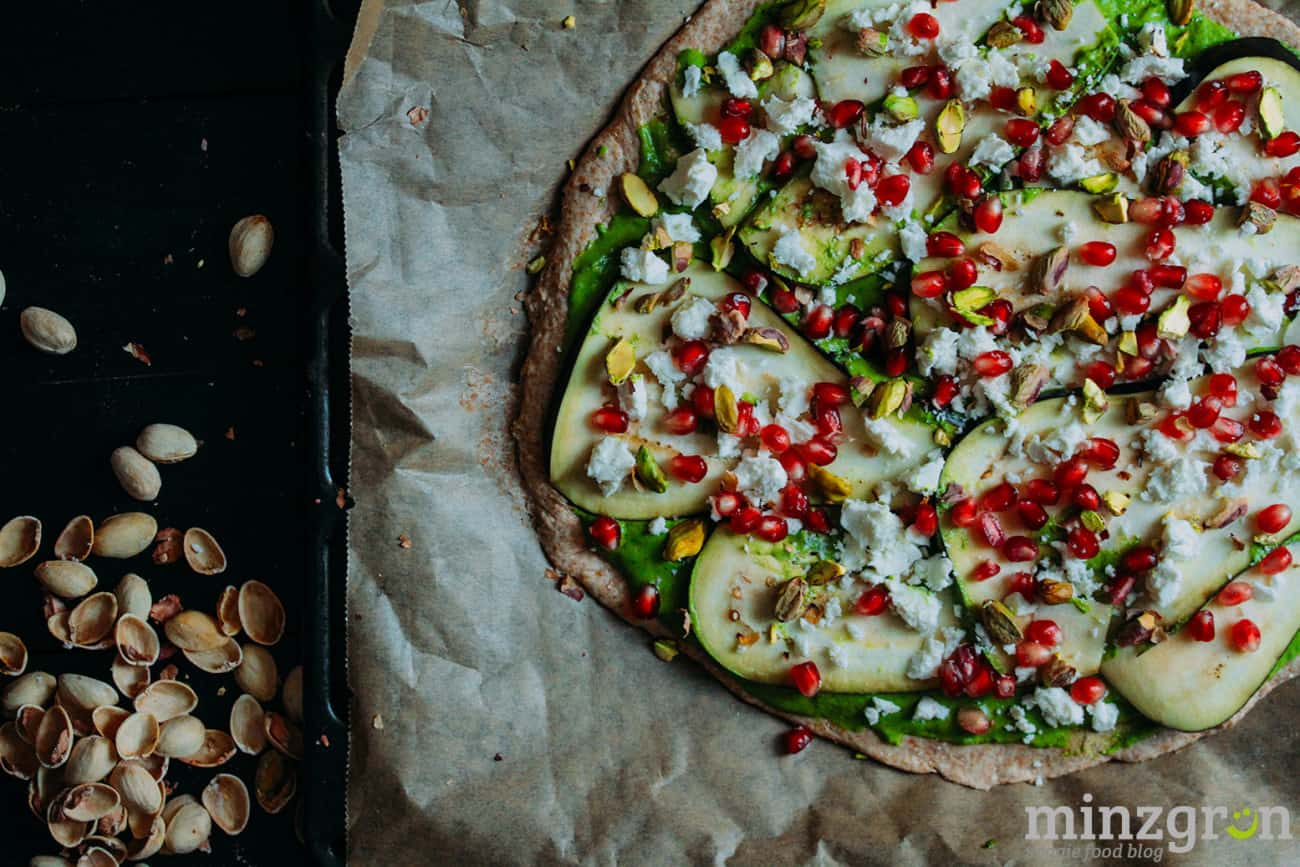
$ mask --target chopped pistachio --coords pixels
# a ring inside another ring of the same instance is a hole
[[[659,202],[656,195],[639,175],[631,172],[625,172],[620,176],[619,183],[623,197],[629,206],[638,214],[647,218],[655,216],[659,210]]]
[[[1090,378],[1085,378],[1083,385],[1084,402],[1081,411],[1082,418],[1086,424],[1093,424],[1105,413],[1109,406],[1109,402],[1106,394],[1095,381]]]
[[[1066,581],[1046,579],[1038,581],[1037,590],[1039,597],[1045,604],[1052,605],[1068,603],[1073,597],[1074,593],[1073,585]]]
[[[1023,39],[1023,32],[1009,21],[1003,20],[995,23],[989,30],[986,36],[986,41],[989,46],[999,49],[1008,47],[1017,43]]]
[[[1118,185],[1119,179],[1115,173],[1105,173],[1084,178],[1078,182],[1085,191],[1096,194],[1103,194],[1113,192]]]
[[[1102,499],[1107,508],[1116,516],[1123,515],[1131,501],[1131,497],[1123,492],[1117,491],[1110,491],[1102,494]]]
[[[1037,107],[1036,92],[1033,87],[1022,87],[1016,91],[1016,102],[1018,111],[1023,115],[1028,116],[1032,116],[1037,113]]]
[[[672,662],[679,654],[679,649],[676,641],[669,639],[656,639],[653,644],[653,650],[657,658],[664,662]]]
[[[572,30],[576,28],[576,17],[573,15],[567,15],[562,21],[562,25],[564,29]]]
[[[1036,258],[1028,277],[1028,291],[1034,294],[1052,295],[1061,289],[1069,263],[1069,252],[1067,247],[1059,246]]]
[[[1258,202],[1251,201],[1241,209],[1238,221],[1238,226],[1243,226],[1248,223],[1254,226],[1256,234],[1266,234],[1273,228],[1277,215],[1276,210]]]
[[[529,262],[526,269],[528,273],[534,275],[540,272],[546,266],[546,257],[540,254]]]
[[[898,95],[891,93],[884,98],[883,108],[895,121],[904,122],[912,120],[919,116],[919,106],[916,100],[910,96]]]
[[[693,254],[693,245],[689,242],[674,242],[671,249],[673,270],[677,273],[682,273],[688,268]]]
[[[855,42],[858,52],[867,57],[882,57],[888,52],[888,36],[887,32],[868,27],[859,29]]]
[[[1181,27],[1187,25],[1190,21],[1194,8],[1194,0],[1166,0],[1166,7],[1167,13],[1172,23]]]
[[[771,58],[761,50],[753,47],[746,56],[745,65],[751,79],[755,81],[762,81],[772,77],[775,71]]]
[[[757,328],[751,328],[744,332],[741,338],[742,342],[780,353],[788,352],[790,346],[789,342],[783,332],[776,328],[768,327],[761,327]]]
[[[1012,371],[1011,386],[1011,399],[1013,404],[1021,409],[1026,408],[1036,400],[1050,377],[1048,369],[1044,365],[1027,364],[1017,367]]]
[[[1079,515],[1080,522],[1085,528],[1095,533],[1099,533],[1106,529],[1106,524],[1104,518],[1097,512],[1093,510],[1083,510]]]
[[[807,474],[821,494],[830,502],[841,502],[849,497],[852,493],[852,486],[847,480],[833,473],[824,467],[813,464],[808,464]]]
[[[727,433],[734,434],[739,424],[739,409],[737,400],[731,388],[724,384],[717,387],[714,392],[714,400],[715,420],[719,429]]]
[[[827,0],[793,0],[780,9],[777,15],[777,22],[782,28],[792,31],[802,31],[813,27],[822,17],[826,8]]]
[[[846,571],[842,565],[832,560],[819,560],[811,566],[805,576],[806,582],[812,586],[824,585],[843,576]]]
[[[1226,444],[1223,449],[1228,454],[1245,459],[1260,459],[1261,453],[1253,442],[1242,442]]]
[[[636,457],[636,474],[638,479],[648,488],[658,493],[662,493],[668,490],[669,485],[668,480],[653,454],[646,446],[642,445],[638,450]]]
[[[687,519],[676,524],[669,530],[663,551],[664,560],[675,562],[697,555],[703,547],[706,535],[704,522],[699,519]]]
[[[1104,198],[1093,201],[1092,206],[1098,217],[1104,222],[1112,224],[1122,224],[1128,222],[1128,200],[1122,193],[1118,192]]]
[[[715,271],[723,271],[731,262],[734,255],[734,246],[732,242],[735,232],[734,226],[724,234],[716,235],[710,240],[711,264]]]
[[[1127,403],[1125,408],[1127,421],[1131,424],[1135,425],[1147,422],[1153,419],[1158,411],[1157,406],[1153,403],[1135,398],[1131,398]]]
[[[959,99],[949,99],[941,110],[936,119],[935,126],[936,137],[941,151],[946,154],[954,153],[960,146],[965,126],[965,115],[962,103]]]
[[[1118,100],[1114,121],[1116,129],[1124,139],[1140,142],[1150,141],[1152,135],[1150,127],[1147,123],[1130,105],[1129,99]]]
[[[1076,679],[1076,669],[1068,664],[1059,654],[1054,654],[1047,664],[1039,669],[1040,682],[1047,687],[1066,687]]]
[[[892,379],[877,385],[871,396],[871,407],[870,414],[873,419],[879,419],[884,418],[900,410],[908,394],[908,385],[903,379]]]
[[[610,383],[617,386],[624,382],[632,373],[636,365],[636,355],[634,347],[627,337],[620,337],[605,357],[605,365]]]
[[[1265,137],[1270,139],[1279,136],[1285,129],[1285,117],[1282,105],[1282,94],[1279,88],[1272,86],[1267,86],[1261,93],[1258,108],[1261,129]]]
[[[1073,11],[1073,0],[1038,0],[1035,6],[1035,12],[1040,19],[1049,24],[1057,31],[1062,31],[1066,30],[1071,20]]]
[[[1121,334],[1118,344],[1118,352],[1134,357],[1139,354],[1139,349],[1135,331],[1126,331]]]
[[[1188,311],[1191,305],[1187,296],[1181,294],[1176,297],[1175,301],[1160,313],[1157,320],[1157,336],[1162,339],[1171,340],[1178,340],[1185,336],[1190,328],[1190,321]]]
[[[808,609],[807,584],[803,578],[796,576],[788,581],[782,588],[776,600],[774,613],[777,621],[784,623],[797,621]]]
[[[980,612],[983,624],[989,635],[997,645],[1004,645],[1017,643],[1022,640],[1023,634],[1010,611],[1002,602],[990,599],[982,604]]]

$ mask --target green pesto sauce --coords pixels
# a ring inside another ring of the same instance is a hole
[[[759,33],[766,24],[773,20],[777,11],[784,3],[779,0],[772,2],[766,3],[756,8],[733,41],[725,49],[738,57],[743,58],[744,54],[756,46]]]
[[[687,606],[689,580],[695,557],[676,562],[663,560],[662,553],[668,531],[683,519],[666,520],[667,528],[663,534],[651,534],[647,520],[619,520],[621,540],[618,548],[613,551],[599,550],[600,555],[623,574],[633,592],[646,585],[653,585],[659,592],[661,617],[680,623],[680,616],[675,613]],[[595,519],[596,515],[574,507],[586,527]]]
[[[649,228],[649,220],[631,213],[620,213],[613,217],[608,224],[597,227],[597,235],[575,260],[570,288],[569,311],[566,326],[565,347],[571,346],[584,332],[603,299],[607,297],[619,275],[619,252],[626,246],[638,244]]]

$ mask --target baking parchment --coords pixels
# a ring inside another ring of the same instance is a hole
[[[1020,785],[982,793],[858,760],[841,748],[819,742],[794,758],[779,754],[780,722],[739,702],[689,662],[662,663],[650,652],[649,639],[588,600],[577,604],[559,593],[527,521],[508,430],[527,327],[519,299],[530,283],[523,266],[544,244],[538,220],[551,211],[569,159],[604,125],[621,93],[696,5],[691,0],[366,3],[339,102],[349,277],[352,295],[354,416],[349,601],[349,674],[354,696],[348,819],[352,863],[362,865],[572,863],[670,864],[1087,863],[1087,842],[1027,840],[1026,805],[1064,805],[1082,822],[1085,793],[1095,805],[1289,808],[1300,836],[1297,762],[1300,686],[1288,683],[1234,730],[1144,765],[1105,765],[1040,787]],[[1222,832],[1179,856],[1163,815],[1164,840],[1097,843],[1130,858],[1197,864],[1300,863],[1297,841],[1233,840]]]

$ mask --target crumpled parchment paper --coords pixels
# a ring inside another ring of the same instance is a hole
[[[352,863],[369,865],[563,863],[680,864],[1045,863],[1089,860],[1085,842],[1027,840],[1026,804],[1080,807],[1087,792],[1095,805],[1288,807],[1300,826],[1295,769],[1300,743],[1300,686],[1287,684],[1237,729],[1145,765],[1108,765],[1039,787],[1020,785],[984,793],[858,761],[842,748],[819,742],[794,758],[778,754],[782,723],[737,701],[690,663],[657,661],[648,639],[588,600],[577,604],[556,591],[523,509],[508,429],[527,325],[518,299],[530,283],[522,267],[538,248],[529,242],[574,159],[644,63],[693,10],[692,0],[394,2],[366,5],[339,105],[349,267],[355,330],[349,663],[354,705],[348,816]],[[1202,864],[1298,863],[1297,841],[1233,840],[1222,833],[1179,857],[1162,815],[1165,840],[1121,843],[1121,856]],[[1079,846],[1078,854],[1056,855],[1053,846]]]

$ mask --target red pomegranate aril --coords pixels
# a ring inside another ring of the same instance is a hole
[[[979,698],[992,692],[994,688],[994,675],[990,668],[982,664],[975,672],[964,688],[965,694],[972,698]],[[985,713],[977,708],[963,708],[964,712],[974,711],[982,717],[987,726],[981,731],[987,731],[990,724]]]
[[[1262,385],[1280,386],[1285,380],[1287,375],[1279,363],[1273,357],[1262,357],[1255,362],[1255,373]]]
[[[983,184],[978,174],[957,163],[952,163],[945,172],[945,184],[955,197],[959,199],[973,199],[979,195]]]
[[[1235,650],[1244,653],[1249,653],[1257,650],[1261,641],[1261,633],[1259,627],[1252,621],[1248,619],[1242,619],[1234,623],[1230,631],[1230,641]]]
[[[922,86],[928,82],[931,74],[931,67],[923,65],[905,67],[900,74],[899,83],[904,87],[910,89]]]
[[[981,232],[988,234],[996,233],[1002,225],[1003,217],[1003,208],[1001,200],[997,195],[986,195],[975,206],[972,217],[976,228]]]
[[[1221,415],[1209,428],[1212,435],[1217,441],[1227,444],[1239,441],[1245,435],[1245,426],[1240,422],[1229,417]]]
[[[1061,494],[1060,488],[1054,481],[1046,479],[1033,479],[1026,483],[1021,493],[1022,498],[1045,506],[1054,505],[1059,502]]]
[[[1282,531],[1292,520],[1292,511],[1286,504],[1278,503],[1266,507],[1260,511],[1256,517],[1256,525],[1260,532],[1267,534],[1276,534]]]
[[[1105,267],[1114,262],[1117,254],[1115,246],[1107,242],[1091,241],[1081,245],[1079,249],[1079,257],[1087,264],[1098,267]]]
[[[805,462],[818,466],[824,466],[834,462],[837,455],[837,448],[833,443],[821,436],[813,438],[797,447],[801,456]]]
[[[804,697],[812,697],[818,693],[821,683],[820,673],[815,663],[810,661],[793,665],[790,673],[793,684]]]
[[[978,513],[976,501],[972,498],[965,498],[954,503],[950,510],[950,517],[953,524],[958,527],[970,527],[975,523]]]
[[[943,293],[947,287],[947,279],[944,273],[940,271],[926,271],[916,275],[912,278],[911,285],[912,293],[920,298],[931,298],[936,297]]]
[[[1089,304],[1091,314],[1098,323],[1103,322],[1114,314],[1114,307],[1110,300],[1096,286],[1090,286],[1085,289],[1084,295]]]
[[[1037,140],[1040,134],[1040,129],[1034,121],[1024,118],[1011,118],[1006,122],[1004,131],[1006,138],[1010,143],[1019,147],[1029,147]]]
[[[1229,76],[1225,81],[1228,91],[1239,94],[1251,94],[1263,87],[1263,76],[1259,71],[1250,70]]]
[[[1047,513],[1041,504],[1027,500],[1022,500],[1016,504],[1016,510],[1022,524],[1029,530],[1038,530],[1045,526],[1048,520]]]
[[[959,388],[957,381],[953,376],[945,374],[940,376],[936,381],[931,399],[932,404],[938,408],[943,408],[949,405],[956,396]]]
[[[714,418],[714,393],[711,387],[702,384],[696,386],[690,398],[693,407],[700,418]]]
[[[1223,288],[1222,280],[1218,276],[1207,273],[1196,273],[1187,277],[1183,284],[1184,290],[1197,299],[1203,301],[1212,301],[1217,299]]]
[[[755,269],[746,271],[741,280],[743,287],[749,295],[759,295],[767,286],[769,281],[767,275],[763,272]],[[736,295],[742,295],[745,293],[732,293]]]
[[[1124,374],[1125,378],[1130,381],[1138,380],[1146,376],[1152,372],[1154,368],[1154,362],[1149,359],[1138,357],[1140,358],[1127,359]]]
[[[817,151],[815,146],[815,142],[812,136],[808,134],[802,134],[795,137],[791,143],[791,148],[795,155],[804,160],[815,159],[817,155]]]
[[[776,424],[768,424],[760,429],[759,438],[764,448],[776,455],[780,455],[789,449],[791,442],[789,434],[783,426]]]
[[[1100,123],[1110,123],[1114,118],[1116,107],[1116,100],[1106,93],[1094,93],[1083,97],[1076,103],[1079,112]]]
[[[1144,224],[1153,224],[1159,221],[1163,206],[1160,197],[1144,197],[1133,200],[1129,208],[1129,217],[1131,221]]]
[[[736,145],[750,135],[750,124],[742,117],[723,117],[716,126],[722,140],[726,144]]]
[[[934,149],[928,142],[918,141],[911,146],[905,157],[908,164],[913,171],[919,174],[926,175],[933,170],[935,162]]]
[[[952,76],[950,70],[943,66],[933,67],[926,87],[928,95],[933,99],[940,100],[950,98],[953,92],[952,83]]]
[[[975,736],[985,735],[992,727],[992,723],[988,715],[980,707],[963,707],[956,713],[956,722],[961,729],[968,734]],[[990,691],[996,688],[993,676],[988,674]],[[968,694],[972,687],[967,687]]]
[[[1264,439],[1273,439],[1282,433],[1282,422],[1276,414],[1270,411],[1260,411],[1252,416],[1248,423],[1248,427],[1255,436]]]
[[[994,693],[1000,698],[1013,698],[1016,692],[1016,679],[1014,675],[996,675],[995,680]]]
[[[1003,336],[1008,332],[1014,311],[1010,301],[1003,299],[996,299],[978,310],[977,312],[993,320],[988,329],[994,336]]]
[[[1213,337],[1219,332],[1222,322],[1221,305],[1215,301],[1205,301],[1191,306],[1187,312],[1189,323],[1189,331],[1195,336],[1202,339],[1207,339]]]
[[[980,499],[980,508],[984,511],[1001,512],[1010,509],[1019,500],[1015,487],[1007,482],[1002,482],[985,492]]]
[[[876,188],[876,194],[880,203],[890,206],[897,205],[905,199],[910,189],[910,178],[903,173],[882,178]]]
[[[838,129],[847,127],[858,120],[864,111],[864,105],[860,100],[846,99],[835,103],[826,114],[827,120],[832,126]]]
[[[833,309],[827,305],[817,305],[805,314],[802,326],[803,333],[812,340],[819,340],[828,337],[833,323],[834,313]]]
[[[770,23],[763,26],[759,33],[758,48],[771,59],[779,58],[783,55],[786,41],[785,33],[780,27]]]
[[[673,360],[678,369],[689,377],[698,374],[704,367],[709,356],[708,344],[700,340],[689,340],[680,344],[672,350]]]
[[[1045,34],[1035,19],[1029,16],[1021,16],[1013,17],[1011,23],[1020,30],[1025,41],[1030,44],[1041,44],[1045,39]]]
[[[1219,79],[1201,84],[1197,89],[1195,96],[1195,104],[1200,111],[1209,111],[1219,106],[1229,98],[1229,92],[1224,82]]]
[[[593,427],[610,434],[627,432],[629,425],[629,417],[627,413],[615,406],[606,405],[599,408],[593,412],[590,419]]]
[[[906,370],[908,363],[908,354],[906,348],[901,347],[892,349],[887,352],[884,361],[884,371],[888,377],[897,377],[902,375]]]
[[[669,462],[669,469],[673,476],[682,481],[689,483],[699,483],[707,474],[707,463],[703,457],[694,455],[674,455]]]
[[[1019,593],[1026,602],[1033,602],[1036,590],[1036,584],[1032,574],[1028,572],[1018,572],[1011,575],[1007,584],[1007,589],[1003,598]]]
[[[729,527],[735,534],[744,535],[753,532],[763,518],[763,514],[759,508],[749,505],[743,505],[732,514],[729,520]]]
[[[954,290],[964,289],[973,285],[978,278],[978,267],[972,259],[967,258],[957,260],[950,265],[947,274],[949,287]]]
[[[1085,676],[1075,681],[1070,687],[1070,694],[1072,699],[1080,705],[1092,705],[1098,702],[1106,693],[1107,689],[1105,683],[1097,676]]]
[[[1158,78],[1152,77],[1143,81],[1140,86],[1143,99],[1158,108],[1167,109],[1171,103],[1171,92],[1168,86]]]
[[[1053,59],[1049,62],[1049,66],[1046,77],[1046,83],[1055,90],[1064,90],[1069,88],[1074,82],[1074,76],[1059,60]]]
[[[812,391],[812,398],[818,402],[830,406],[841,406],[847,404],[852,400],[849,387],[835,382],[824,381],[814,384]]]
[[[845,176],[848,187],[852,190],[857,190],[861,184],[863,177],[863,164],[859,161],[851,157],[845,160],[844,168]]]
[[[1133,575],[1121,574],[1109,580],[1102,592],[1103,601],[1116,606],[1122,605],[1136,587],[1136,579]]]
[[[1090,510],[1094,511],[1099,508],[1101,503],[1099,494],[1093,486],[1085,483],[1075,488],[1071,493],[1071,503],[1076,507],[1082,510]]]
[[[851,304],[846,304],[835,311],[832,323],[832,331],[836,337],[849,338],[861,319],[861,311],[855,306]]]
[[[786,754],[792,755],[800,753],[813,741],[813,735],[811,731],[803,726],[786,731],[782,736],[784,750]]]
[[[1138,99],[1131,102],[1129,107],[1153,129],[1165,129],[1170,122],[1166,113],[1152,104],[1142,99]]]
[[[1030,667],[1037,668],[1047,663],[1052,658],[1052,651],[1047,647],[1037,642],[1023,640],[1016,645],[1015,658],[1018,667]]]
[[[741,400],[737,405],[738,421],[736,435],[743,438],[753,436],[757,436],[760,426],[754,415],[754,404]]]
[[[907,315],[908,311],[908,301],[903,293],[895,291],[885,293],[884,299],[886,306],[891,316],[896,317],[902,317]]]
[[[971,575],[971,580],[977,582],[981,582],[993,577],[1001,571],[1000,565],[994,561],[990,560],[984,560],[977,564],[973,569]]]
[[[659,610],[660,596],[657,589],[654,585],[646,584],[637,590],[632,599],[633,614],[640,619],[650,619],[656,616]]]
[[[1288,130],[1264,143],[1264,151],[1269,157],[1284,158],[1292,156],[1300,151],[1300,134],[1295,131]]]
[[[1263,558],[1257,565],[1258,570],[1264,574],[1276,574],[1291,566],[1293,558],[1290,550],[1285,546],[1276,548]]]
[[[1120,447],[1114,440],[1104,437],[1091,437],[1080,454],[1084,457],[1093,465],[1101,469],[1106,470],[1113,468],[1118,461],[1120,453]]]
[[[1037,559],[1039,552],[1038,543],[1028,536],[1012,536],[1007,539],[1002,549],[1003,556],[1008,560],[1014,562],[1031,562]]]
[[[1274,359],[1283,370],[1289,375],[1300,374],[1300,346],[1290,344],[1283,347],[1275,354]]]
[[[1280,186],[1276,179],[1266,178],[1256,183],[1250,197],[1251,201],[1276,209],[1280,203],[1281,199]]]
[[[1010,87],[996,85],[990,88],[990,93],[987,98],[991,106],[1002,111],[1009,112],[1016,111],[1017,107],[1016,90]]]
[[[1066,115],[1054,121],[1048,128],[1043,136],[1048,145],[1057,146],[1062,144],[1070,137],[1073,132],[1075,124],[1073,117]]]
[[[1229,100],[1214,110],[1213,123],[1216,130],[1222,134],[1230,134],[1236,132],[1241,126],[1246,116],[1246,108],[1241,102],[1234,100]]]
[[[837,408],[814,403],[812,412],[814,424],[818,432],[834,442],[844,430],[841,416]]]
[[[1215,636],[1215,621],[1213,613],[1208,610],[1200,610],[1189,620],[1187,628],[1189,634],[1195,641],[1206,642],[1214,641]]]
[[[787,473],[787,479],[794,483],[800,483],[805,480],[807,473],[807,465],[797,448],[792,448],[779,455],[778,460]]]
[[[907,29],[916,39],[932,39],[939,34],[940,27],[939,22],[934,16],[927,13],[916,13],[908,22]]]
[[[680,406],[665,415],[663,423],[665,430],[674,435],[686,435],[696,431],[698,423],[698,415],[692,406]]]
[[[1227,607],[1239,605],[1253,598],[1253,585],[1245,581],[1232,581],[1221,589],[1216,596],[1217,604]]]
[[[937,511],[934,505],[927,500],[918,505],[911,525],[914,530],[927,537],[933,536],[938,526],[938,518]]]
[[[1220,418],[1222,407],[1221,401],[1212,395],[1208,395],[1192,404],[1187,411],[1186,417],[1193,427],[1199,429],[1207,429],[1213,426]]]
[[[1172,231],[1164,227],[1160,227],[1153,230],[1148,237],[1144,250],[1146,257],[1154,262],[1165,259],[1175,251],[1176,240]]]
[[[1166,263],[1156,263],[1151,266],[1143,273],[1151,285],[1147,286],[1143,285],[1143,278],[1136,275],[1144,272],[1135,272],[1131,277],[1133,285],[1148,294],[1152,291],[1152,287],[1157,286],[1165,288],[1180,288],[1188,281],[1187,270],[1184,266],[1174,265]],[[1169,231],[1166,229],[1159,229],[1158,231]]]
[[[1088,560],[1096,556],[1100,551],[1099,541],[1095,532],[1081,526],[1072,527],[1067,536],[1067,547],[1073,556],[1082,560]]]
[[[1067,490],[1071,489],[1082,483],[1086,477],[1089,467],[1086,459],[1081,456],[1075,456],[1059,464],[1055,472],[1055,481],[1059,488]]]
[[[747,319],[750,313],[752,306],[752,300],[749,294],[741,292],[737,292],[726,295],[720,304],[723,311],[730,312],[739,312],[743,317]]]
[[[1113,293],[1110,300],[1118,314],[1137,315],[1145,313],[1150,308],[1150,300],[1149,296],[1130,286],[1122,286]]]
[[[721,518],[730,518],[746,505],[744,497],[736,492],[724,491],[713,497],[713,511]]]
[[[1184,221],[1185,213],[1182,203],[1176,197],[1171,195],[1163,198],[1161,204],[1161,212],[1159,220],[1160,225],[1170,227],[1179,225]]]
[[[977,537],[987,546],[994,549],[1001,548],[1006,539],[1006,535],[999,519],[994,514],[985,512],[979,515],[976,520],[975,530],[977,531]]]
[[[775,543],[784,540],[788,534],[788,525],[786,520],[781,517],[769,515],[762,518],[758,525],[756,533],[762,539],[768,542]]]
[[[1237,380],[1232,374],[1217,373],[1210,376],[1207,386],[1208,394],[1218,397],[1224,406],[1233,407],[1237,404]]]
[[[722,104],[720,109],[722,117],[730,117],[749,118],[752,114],[753,109],[751,104],[748,100],[734,97],[727,97]]]
[[[618,548],[621,538],[621,527],[615,519],[605,516],[599,516],[591,524],[588,530],[590,537],[600,546],[611,551]]]
[[[981,665],[971,645],[963,644],[957,647],[950,656],[943,660],[939,667],[939,674],[943,690],[949,697],[961,695],[966,685],[970,683]]]
[[[1178,112],[1174,117],[1174,128],[1177,133],[1186,137],[1191,138],[1207,132],[1213,127],[1213,123],[1207,115],[1199,111]]]
[[[828,534],[830,531],[830,524],[826,512],[822,509],[810,509],[807,514],[805,520],[805,528],[820,534]]]
[[[965,252],[964,242],[955,234],[945,231],[938,231],[928,235],[926,240],[927,256],[951,258],[962,256]]]
[[[1126,571],[1139,574],[1147,572],[1154,568],[1158,560],[1156,552],[1150,545],[1137,545],[1125,552],[1121,559],[1121,565]]]
[[[1030,147],[1022,152],[1017,160],[1017,173],[1023,182],[1032,183],[1041,179],[1045,160],[1043,148],[1039,147]]]
[[[854,606],[855,613],[862,616],[875,616],[884,612],[888,606],[890,601],[889,591],[884,584],[878,584],[869,588],[859,597]]]
[[[1189,441],[1195,437],[1195,430],[1187,420],[1183,412],[1176,412],[1168,415],[1155,426],[1164,436],[1177,442],[1184,442]]]
[[[972,362],[972,367],[980,376],[988,378],[1000,376],[1010,371],[1013,366],[1012,357],[1007,353],[1000,350],[990,350],[977,355]]]
[[[785,314],[793,313],[799,309],[800,305],[798,300],[794,292],[788,289],[778,287],[773,289],[770,296],[772,306],[778,313]]]
[[[1213,217],[1215,208],[1211,203],[1198,199],[1193,199],[1184,203],[1184,209],[1185,213],[1184,222],[1191,225],[1201,225],[1209,222]]]

